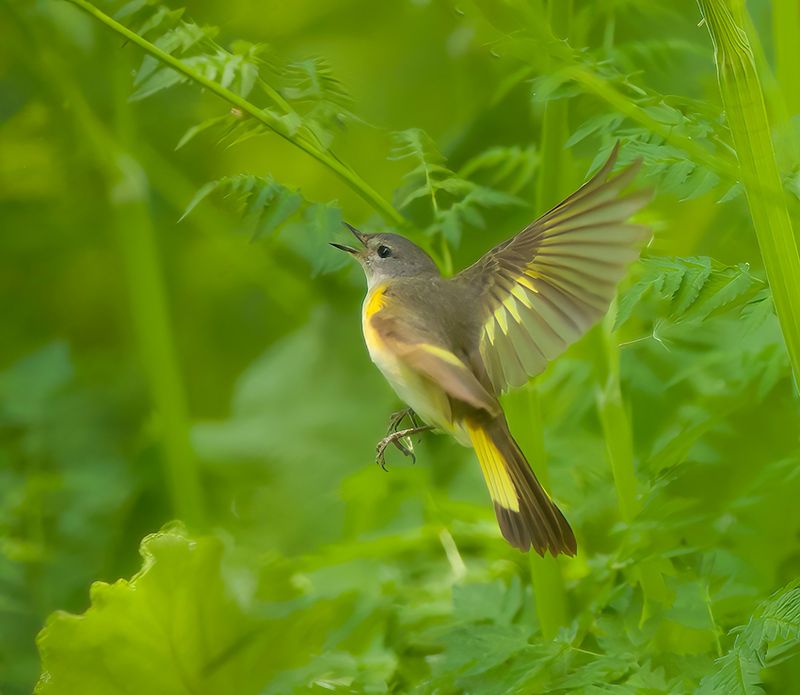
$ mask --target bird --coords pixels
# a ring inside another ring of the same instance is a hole
[[[367,290],[362,309],[362,331],[369,355],[399,397],[425,424],[396,432],[386,440],[400,447],[399,438],[430,429],[450,434],[459,443],[475,450],[503,537],[519,551],[572,556],[578,551],[574,531],[554,501],[543,488],[511,433],[498,396],[505,391],[522,386],[606,315],[618,285],[651,236],[649,227],[628,220],[651,200],[652,191],[642,189],[626,193],[637,174],[641,160],[613,175],[620,147],[619,142],[596,174],[568,197],[513,236],[488,251],[472,265],[450,277],[444,277],[429,254],[406,237],[393,233],[365,233],[346,223],[359,245],[331,244],[356,259],[366,275]]]

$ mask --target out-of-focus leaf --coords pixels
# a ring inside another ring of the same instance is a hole
[[[36,693],[59,695],[79,694],[98,695],[123,690],[177,695],[189,691],[201,693],[233,692],[258,693],[263,686],[263,623],[243,611],[226,588],[221,566],[221,543],[208,538],[192,539],[180,527],[174,526],[145,538],[140,549],[144,562],[141,571],[130,580],[119,580],[113,584],[94,583],[91,593],[92,604],[82,616],[57,613],[51,617],[37,640],[42,657],[43,671]]]

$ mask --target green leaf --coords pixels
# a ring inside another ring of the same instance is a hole
[[[642,271],[640,279],[620,297],[615,325],[615,330],[624,325],[632,316],[635,309],[647,300],[654,300],[664,306],[656,315],[667,316],[674,321],[699,322],[716,313],[743,307],[764,289],[764,283],[751,273],[747,264],[726,267],[706,257],[683,258],[642,258],[641,265]]]
[[[232,197],[243,218],[244,230],[255,240],[272,233],[280,227],[300,209],[304,201],[299,192],[286,188],[270,177],[243,174],[235,176],[226,177],[207,183],[199,189],[189,203],[180,219],[184,219],[188,215],[202,202],[212,194],[219,193],[227,197]]]
[[[334,271],[352,260],[347,255],[329,247],[328,243],[342,231],[342,212],[335,203],[318,203],[309,206],[304,213],[302,226],[297,225],[291,229],[287,229],[283,236],[285,242],[309,262],[313,275]]]
[[[3,407],[0,411],[0,423],[15,424],[33,423],[38,422],[49,402],[62,387],[71,380],[73,372],[69,349],[64,342],[56,342],[41,349],[17,363],[10,369],[0,374],[0,403]]]
[[[145,538],[140,546],[144,566],[131,580],[119,580],[112,584],[97,582],[92,586],[90,607],[80,616],[59,612],[51,616],[37,640],[44,668],[35,692],[42,695],[106,695],[113,692],[156,692],[165,695],[192,693],[259,693],[265,675],[259,638],[260,622],[244,613],[225,584],[221,562],[222,545],[211,538],[191,539],[180,526],[172,526]]]
[[[760,695],[764,692],[762,670],[769,665],[769,648],[780,642],[783,649],[800,646],[800,587],[793,583],[760,604],[747,625],[738,629],[733,647],[720,661],[716,671],[702,679],[698,691],[699,695]]]
[[[177,151],[187,144],[195,137],[202,132],[223,122],[231,117],[227,114],[224,115],[213,117],[193,126],[186,131],[175,147]]]

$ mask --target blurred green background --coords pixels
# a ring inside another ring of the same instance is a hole
[[[390,222],[327,166],[188,81],[180,84],[133,45],[66,1],[2,0],[0,15],[0,693],[29,693],[44,668],[41,693],[538,692],[648,693],[798,691],[800,528],[797,394],[742,189],[722,163],[735,161],[718,87],[711,41],[695,2],[450,0],[192,2],[182,16],[153,3],[97,3],[99,8],[261,107],[336,156],[403,214],[403,225]],[[373,450],[398,402],[370,362],[359,331],[363,278],[325,242],[343,238],[342,218],[366,230],[399,229],[429,247],[440,262],[459,270],[583,182],[620,138],[623,162],[644,157],[640,184],[656,188],[656,200],[641,217],[655,230],[655,239],[622,288],[617,313],[506,403],[513,429],[577,532],[579,557],[557,561],[525,557],[502,541],[472,453],[439,436],[418,443],[416,466],[392,452],[388,474],[373,465]],[[758,1],[732,7],[753,45],[791,213],[797,220],[797,3]],[[272,178],[224,181],[181,220],[184,210],[207,182],[244,174]],[[177,519],[144,543],[145,571],[131,584],[104,585],[140,571],[139,541]],[[219,27],[196,43],[181,43],[198,25]]]

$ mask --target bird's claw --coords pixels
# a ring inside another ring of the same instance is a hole
[[[419,426],[415,412],[409,407],[395,412],[390,416],[387,431],[387,436],[393,433],[397,432],[404,419],[408,418],[413,428]]]
[[[378,442],[376,449],[376,463],[386,472],[385,452],[389,445],[393,445],[406,456],[412,457],[412,464],[416,463],[416,456],[411,448],[405,445],[402,440],[415,434],[430,430],[431,426],[426,425],[420,426],[416,426],[400,430],[397,430],[395,424],[395,430]],[[403,417],[406,416],[404,412]],[[393,418],[398,415],[397,413]]]

